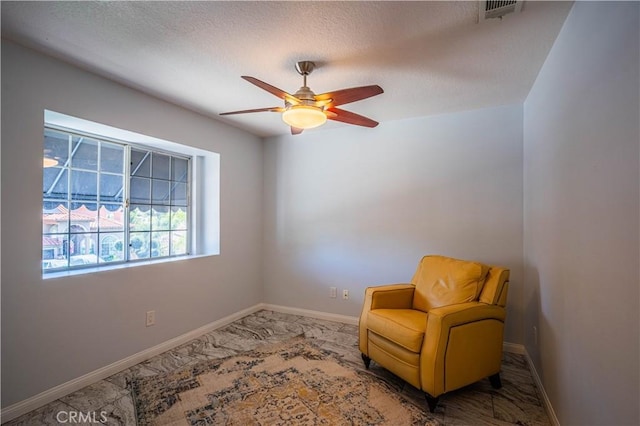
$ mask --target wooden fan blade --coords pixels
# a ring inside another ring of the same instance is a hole
[[[293,127],[291,127],[291,134],[294,135],[301,134],[303,131],[304,130],[299,128]]]
[[[294,105],[300,104],[301,102],[298,98],[282,90],[271,85],[256,78],[248,76],[240,76],[245,80],[272,94]]]
[[[344,89],[333,92],[328,92],[314,96],[316,101],[324,101],[330,99],[334,100],[327,105],[328,108],[353,102],[371,97],[383,93],[383,89],[377,85],[369,85],[371,86],[366,86]]]
[[[283,112],[285,108],[279,107],[269,107],[267,108],[252,109],[229,112],[221,113],[218,115],[226,115],[243,114],[248,113],[263,112],[267,111],[274,112]]]
[[[338,121],[350,124],[373,128],[377,126],[379,123],[375,121],[361,115],[348,111],[337,108],[331,108],[328,110],[336,115],[334,116],[327,114],[327,118],[331,120]]]

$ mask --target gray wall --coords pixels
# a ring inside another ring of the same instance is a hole
[[[262,144],[259,138],[122,86],[8,42],[2,41],[2,403],[4,407],[253,305],[263,301],[261,271],[262,213]],[[41,279],[41,213],[43,114],[44,108],[144,134],[221,153],[221,255],[47,280]],[[156,326],[145,328],[145,311],[156,309]]]
[[[264,277],[266,301],[270,303],[354,316],[359,314],[366,286],[410,281],[421,255],[435,253],[507,266],[512,270],[509,299],[506,341],[522,342],[521,325],[523,284],[522,255],[522,106],[506,106],[496,108],[384,123],[374,130],[345,125],[335,129],[267,139],[265,147],[265,210]],[[329,299],[329,286],[350,290],[350,300]]]
[[[561,424],[571,425],[586,424],[638,424],[639,378],[639,172],[639,3],[577,2],[570,13],[525,103],[524,109],[525,295],[525,341]],[[532,329],[538,327],[538,346],[534,340]]]

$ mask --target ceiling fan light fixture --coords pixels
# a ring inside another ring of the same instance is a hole
[[[309,129],[321,126],[328,120],[324,112],[319,108],[313,106],[303,105],[293,105],[283,112],[282,118],[285,123],[292,127],[300,129]]]
[[[383,91],[381,87],[377,85],[354,87],[316,95],[307,85],[307,78],[316,65],[310,61],[301,61],[296,64],[296,70],[303,78],[303,85],[293,95],[256,78],[249,76],[242,76],[243,79],[272,94],[284,101],[284,107],[270,107],[219,113],[223,116],[267,111],[282,113],[282,121],[291,127],[291,135],[297,135],[306,129],[311,129],[323,125],[328,119],[354,125],[372,128],[376,127],[379,123],[371,119],[349,111],[337,108],[337,106],[357,101],[381,94]]]

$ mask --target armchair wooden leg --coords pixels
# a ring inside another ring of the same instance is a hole
[[[494,389],[500,389],[502,386],[500,377],[499,373],[497,373],[489,377],[489,379],[491,384]]]
[[[371,361],[371,358],[370,358],[366,355],[363,353],[361,353],[361,356],[367,370],[368,369],[369,369]]]
[[[438,403],[439,397],[433,397],[427,393],[426,392],[424,393],[429,409],[430,413],[434,413],[436,409]]]

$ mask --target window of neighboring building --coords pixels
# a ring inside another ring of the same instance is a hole
[[[49,126],[44,131],[43,197],[42,268],[46,272],[101,266],[143,259],[167,258],[190,254],[190,223],[191,157],[153,148]]]

